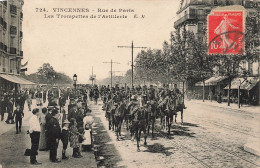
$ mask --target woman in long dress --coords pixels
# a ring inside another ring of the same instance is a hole
[[[47,148],[47,146],[46,141],[47,143],[46,134],[46,121],[45,117],[47,112],[47,108],[43,108],[39,118],[41,129],[40,137],[39,146],[39,150],[42,151],[46,150]]]

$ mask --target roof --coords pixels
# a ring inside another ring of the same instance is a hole
[[[23,85],[34,85],[36,84],[23,78],[19,76],[15,75],[1,74],[0,73],[0,77],[4,79],[13,83],[15,83]]]
[[[231,82],[231,89],[238,89],[238,88],[240,84],[241,81],[241,83],[240,89],[246,90],[250,90],[259,82],[259,78],[257,77],[249,77],[245,78],[234,78]],[[228,89],[228,86],[227,86],[223,89]]]
[[[215,77],[216,76],[212,77],[206,80],[205,83],[206,86],[213,86],[227,78],[227,76],[217,76]],[[197,86],[203,86],[203,82],[198,82],[194,85]]]

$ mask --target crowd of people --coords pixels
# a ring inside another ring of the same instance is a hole
[[[62,159],[68,159],[66,152],[68,145],[73,149],[72,157],[77,158],[82,158],[81,151],[84,151],[88,148],[81,148],[81,144],[87,138],[84,135],[86,129],[91,129],[94,121],[92,116],[88,115],[91,111],[87,105],[87,89],[76,90],[52,88],[47,89],[38,87],[37,89],[21,90],[15,94],[11,91],[2,94],[0,102],[1,120],[2,122],[4,119],[4,113],[9,113],[6,122],[8,124],[12,124],[16,123],[16,135],[22,132],[22,119],[25,115],[24,107],[27,102],[28,107],[28,111],[32,111],[32,116],[29,120],[29,130],[27,130],[27,134],[29,134],[31,139],[31,148],[29,153],[30,157],[30,163],[34,165],[42,164],[37,161],[36,157],[38,154],[38,150],[43,151],[49,151],[49,158],[51,162],[59,163],[61,160],[57,158],[57,152],[59,141],[62,141]],[[38,107],[32,109],[32,99],[35,99],[35,105]],[[90,144],[90,150],[91,148],[93,144]]]
[[[140,106],[147,111],[148,120],[147,121],[150,129],[150,123],[155,122],[155,120],[158,115],[157,106],[164,106],[170,97],[176,96],[180,92],[176,85],[172,91],[166,84],[163,88],[156,89],[151,85],[149,88],[145,86],[144,87],[124,88],[104,86],[96,86],[89,88],[80,88],[71,90],[54,88],[46,89],[37,88],[36,90],[22,90],[18,93],[14,94],[10,93],[5,93],[1,98],[0,105],[2,122],[4,117],[3,117],[2,113],[8,112],[6,123],[16,123],[16,132],[17,134],[21,132],[22,124],[22,119],[25,115],[24,110],[25,103],[28,103],[28,110],[31,111],[32,103],[32,99],[36,99],[37,108],[32,109],[32,116],[29,121],[29,129],[27,132],[30,136],[31,140],[30,159],[30,163],[35,165],[40,164],[37,160],[38,150],[43,151],[49,151],[49,158],[51,162],[59,163],[61,160],[57,158],[57,151],[59,142],[62,141],[62,159],[68,159],[66,152],[68,145],[73,148],[72,157],[77,158],[82,157],[81,152],[87,149],[82,147],[86,138],[85,134],[89,129],[92,137],[92,132],[93,117],[89,115],[91,111],[88,107],[88,97],[96,103],[100,97],[104,103],[103,108],[106,116],[109,121],[109,128],[115,130],[120,136],[121,132],[121,125],[124,119],[131,131],[134,132],[136,128],[135,121],[139,120],[141,116],[135,116],[135,109],[139,108]],[[93,144],[92,138],[91,137],[90,140],[90,150]],[[14,106],[16,110],[12,110]]]

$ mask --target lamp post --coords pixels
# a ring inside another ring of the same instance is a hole
[[[74,86],[76,91],[76,86],[77,76],[75,73],[73,76]]]

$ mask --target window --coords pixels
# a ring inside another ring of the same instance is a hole
[[[14,41],[15,37],[11,37],[10,40],[10,47],[14,47]]]
[[[204,27],[202,26],[205,25],[201,22],[199,22],[198,25],[198,32],[203,32]]]

